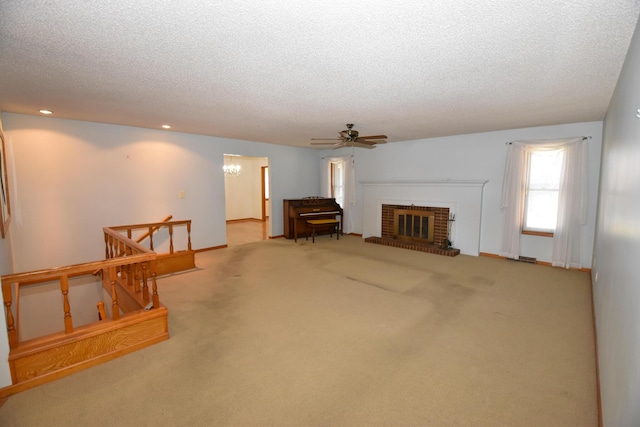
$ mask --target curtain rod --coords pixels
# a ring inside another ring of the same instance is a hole
[[[592,136],[584,136],[583,135],[582,140],[588,140],[592,139]],[[513,142],[518,142],[516,141],[509,141],[511,142],[506,142],[505,145],[512,145]],[[565,138],[568,139],[573,139],[571,138]]]

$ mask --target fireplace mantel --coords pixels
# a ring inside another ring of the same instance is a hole
[[[408,181],[360,181],[361,184],[365,186],[450,186],[454,187],[458,186],[465,187],[483,187],[489,180],[458,180],[442,179],[440,180],[430,180]]]
[[[480,233],[483,189],[488,180],[458,180],[443,179],[439,180],[403,181],[364,181],[360,182],[363,186],[363,237],[381,237],[382,219],[382,204],[410,205],[432,207],[444,207],[449,208],[451,214],[455,215],[456,221],[452,224],[451,239],[454,247],[458,248],[462,254],[478,256],[480,249]]]

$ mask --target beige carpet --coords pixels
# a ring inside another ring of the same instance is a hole
[[[460,256],[451,258],[365,243],[358,237],[346,236],[338,241],[322,235],[315,242],[276,239],[196,255],[198,270],[159,279],[160,298],[170,311],[170,340],[10,398],[0,409],[1,426],[166,426],[594,426],[598,425],[594,347],[588,274],[483,257]]]

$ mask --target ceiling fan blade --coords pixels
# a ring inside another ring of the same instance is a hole
[[[380,144],[385,144],[388,142],[384,140],[366,140],[358,139],[354,142],[360,143],[373,145]]]
[[[359,136],[360,139],[385,139],[389,138],[385,135],[373,135],[369,136]]]
[[[311,145],[336,145],[340,143],[325,142],[323,143],[317,142],[319,143],[313,143],[312,141]]]
[[[339,141],[343,139],[341,138],[311,138],[311,140],[318,140],[335,141]]]
[[[349,144],[349,146],[356,147],[371,149],[375,149],[375,145],[372,145],[364,144],[357,142],[353,142],[355,143]]]

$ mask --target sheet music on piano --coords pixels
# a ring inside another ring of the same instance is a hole
[[[297,240],[297,236],[310,236],[311,230],[306,221],[309,219],[335,219],[339,215],[340,221],[339,233],[342,234],[343,228],[343,210],[334,198],[329,198],[313,196],[299,199],[283,199],[284,234],[285,238]],[[325,234],[321,232],[316,231],[316,234]]]

